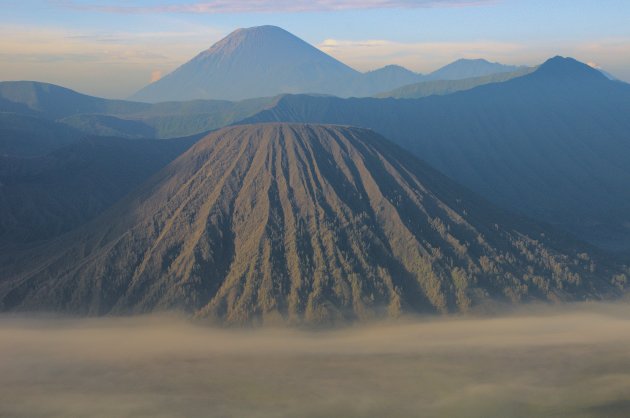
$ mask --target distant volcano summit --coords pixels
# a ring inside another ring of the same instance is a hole
[[[521,67],[500,64],[490,62],[484,59],[459,59],[441,68],[426,76],[426,80],[458,80],[477,77],[487,76],[492,74],[496,74],[517,71]]]
[[[131,99],[149,102],[211,98],[217,99],[236,100],[248,98],[273,96],[282,93],[324,93],[335,94],[346,88],[360,73],[349,67],[281,28],[273,26],[262,26],[236,30],[170,74],[137,92]]]
[[[425,76],[396,65],[389,65],[363,73],[352,68],[281,28],[272,25],[237,29],[211,47],[163,78],[148,85],[133,95],[130,99],[145,102],[183,101],[201,99],[239,100],[261,97],[270,97],[282,94],[320,94],[344,97],[366,97],[418,82],[429,80],[455,80],[513,71],[519,68],[481,60],[459,60]]]

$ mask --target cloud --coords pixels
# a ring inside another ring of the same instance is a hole
[[[163,74],[162,70],[153,70],[151,73],[150,78],[150,82],[154,82],[159,80],[162,78]]]
[[[172,26],[169,31],[157,32],[153,31],[141,32],[82,30],[73,30],[54,26],[0,25],[0,80],[20,80],[29,79],[59,84],[81,92],[109,98],[124,98],[146,85],[152,72],[159,71],[163,74],[168,73],[218,40],[223,34],[211,27],[186,23],[180,27]]]
[[[630,309],[627,303],[616,305],[594,304],[548,307],[526,307],[518,313],[490,318],[433,318],[312,332],[285,329],[231,330],[198,327],[184,320],[168,316],[86,319],[40,319],[21,316],[0,316],[0,416],[21,417],[201,417],[384,417],[552,417],[626,417],[630,404]]]
[[[69,0],[56,2],[72,9],[110,13],[140,14],[151,13],[187,13],[208,14],[285,12],[289,13],[310,12],[360,10],[389,9],[445,8],[462,7],[474,7],[497,3],[500,0],[359,0],[222,0],[186,3],[170,2],[155,5],[138,4],[136,5],[122,4],[115,2],[98,2],[86,3]]]

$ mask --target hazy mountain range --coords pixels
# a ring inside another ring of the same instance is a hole
[[[195,100],[154,103],[101,99],[49,84],[34,82],[0,82],[0,310],[41,310],[94,315],[133,313],[172,309],[224,323],[322,323],[426,312],[460,312],[487,308],[496,303],[598,299],[620,297],[626,290],[630,241],[630,86],[570,58],[555,57],[536,67],[511,67],[480,60],[460,60],[424,77],[396,65],[366,73],[357,72],[278,27],[260,27],[236,31],[177,70],[134,96],[145,101],[199,97],[250,98],[241,101]],[[286,95],[287,91],[319,93]]]
[[[390,91],[379,93],[374,97],[383,98],[420,98],[435,95],[444,95],[471,89],[482,85],[501,82],[526,75],[536,70],[536,67],[523,67],[511,72],[501,72],[482,76],[451,80],[447,79],[438,79],[431,81],[423,81],[416,83],[403,86]]]
[[[472,60],[461,59],[425,76],[398,66],[392,65],[365,73],[358,72],[286,31],[273,25],[236,30],[165,77],[147,86],[132,96],[132,100],[148,102],[181,101],[196,99],[216,99],[237,100],[291,93],[310,93],[327,94],[345,97],[356,96],[369,96],[423,80],[454,80],[515,71],[517,67],[488,62],[482,59]]]
[[[429,74],[424,78],[427,80],[459,80],[467,78],[474,78],[486,76],[493,74],[515,72],[523,67],[513,66],[490,62],[484,59],[459,59]]]
[[[271,102],[273,98],[260,98],[238,102],[210,100],[204,101],[200,100],[185,102],[169,102],[153,104],[98,98],[78,93],[72,90],[51,84],[28,81],[20,82],[0,82],[0,112],[33,116],[58,122],[72,127],[87,134],[108,135],[136,138],[169,138],[186,136],[221,127],[254,114]]]

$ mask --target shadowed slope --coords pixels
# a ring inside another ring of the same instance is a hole
[[[630,117],[630,85],[608,80],[597,70],[569,58],[556,57],[547,61],[533,73],[504,82],[491,84],[448,95],[409,100],[379,99],[347,99],[305,96],[285,96],[274,106],[245,121],[254,123],[267,122],[292,122],[349,124],[373,129],[411,151],[442,172],[502,207],[557,225],[603,248],[630,249]]]
[[[4,130],[23,125],[9,119],[19,117],[26,121],[30,117],[34,124],[30,131],[44,131],[39,126],[52,125],[51,121],[37,121],[33,118],[49,119],[70,126],[87,135],[111,136],[133,138],[178,138],[201,133],[220,128],[254,114],[274,102],[274,98],[259,98],[237,102],[218,100],[199,100],[184,102],[166,102],[153,104],[107,99],[90,96],[56,85],[31,81],[19,81],[15,82],[0,82],[0,113],[0,125]],[[1,136],[7,136],[9,142],[14,141],[4,132],[0,131],[0,155],[7,146],[7,140],[1,140]],[[16,140],[22,140],[18,134]]]
[[[535,226],[506,216],[370,130],[343,127],[275,124],[230,127],[209,135],[151,179],[149,183],[89,227],[53,244],[54,250],[37,250],[51,255],[35,262],[28,257],[28,268],[4,268],[6,277],[0,284],[0,298],[3,310],[46,309],[94,314],[137,312],[176,308],[229,323],[271,322],[282,320],[313,323],[414,312],[464,311],[489,300],[578,299],[614,294],[607,272],[587,255],[553,250],[560,243],[552,242]]]
[[[48,154],[34,157],[0,156],[0,246],[37,241],[53,237],[75,228],[98,215],[188,149],[200,136],[161,141],[149,140],[132,140],[110,137],[87,137]]]
[[[27,157],[40,156],[73,143],[80,141],[84,135],[79,131],[60,123],[24,114],[10,113],[0,111],[0,156]]]

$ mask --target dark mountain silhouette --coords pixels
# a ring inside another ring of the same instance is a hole
[[[158,130],[141,120],[127,119],[104,114],[78,114],[59,119],[59,122],[87,134],[102,136],[108,136],[126,138],[159,138],[160,134]]]
[[[315,93],[336,94],[344,89],[361,74],[286,31],[275,26],[261,26],[244,29],[238,29],[165,77],[149,85],[131,97],[135,100],[153,102],[176,100],[211,99],[241,100],[246,98],[272,96],[282,93]]]
[[[32,81],[17,81],[13,82],[0,82],[0,110],[18,113],[24,113],[56,119],[78,114],[120,114],[138,112],[148,108],[147,104],[115,100],[104,99],[82,94],[57,85]]]
[[[555,57],[547,61],[531,74],[501,83],[496,83],[445,96],[436,96],[413,100],[375,99],[344,99],[325,97],[285,96],[274,106],[245,121],[253,123],[276,121],[346,124],[372,128],[408,149],[444,173],[499,205],[560,226],[600,246],[615,249],[630,248],[630,142],[627,137],[630,130],[630,85],[609,80],[597,70],[570,58]]]
[[[214,100],[200,100],[184,102],[168,102],[153,104],[106,99],[85,95],[63,87],[50,84],[30,81],[0,82],[0,112],[31,116],[59,122],[89,135],[112,136],[132,138],[175,138],[192,135],[219,128],[256,113],[272,102],[274,98],[260,98],[237,102]],[[5,121],[10,127],[12,122]],[[41,121],[36,124],[48,123]]]
[[[355,128],[290,124],[265,124],[230,127],[207,136],[106,213],[83,228],[32,251],[0,253],[0,309],[5,310],[50,310],[94,315],[177,309],[225,323],[323,323],[406,313],[466,311],[493,301],[577,300],[616,295],[624,284],[624,277],[599,260],[531,222],[505,214],[373,132]]]
[[[458,80],[486,76],[499,73],[514,72],[519,70],[520,67],[490,62],[484,59],[459,59],[425,76],[425,80]]]
[[[29,115],[3,112],[0,112],[0,156],[9,156],[28,157],[44,155],[54,150],[78,141],[85,135],[77,130],[63,124]]]
[[[48,154],[35,157],[0,156],[0,247],[41,240],[55,236],[75,228],[103,211],[182,153],[200,137],[158,141],[152,140],[133,140],[117,138],[87,137],[58,149]]]

